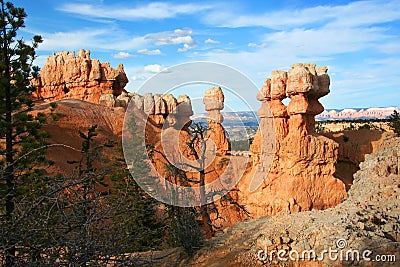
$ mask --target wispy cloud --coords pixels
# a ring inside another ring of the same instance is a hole
[[[143,67],[143,72],[148,73],[157,73],[163,71],[165,68],[158,64],[149,64],[151,65],[147,65]]]
[[[221,49],[214,49],[213,52],[216,53],[222,53],[227,52],[225,50]]]
[[[76,50],[83,48],[90,49],[96,49],[108,51],[113,50],[135,50],[148,45],[150,41],[144,38],[144,36],[135,36],[127,39],[125,33],[120,32],[112,28],[97,29],[91,28],[86,28],[74,31],[50,33],[44,32],[39,33],[43,38],[43,43],[39,45],[39,50],[44,51]]]
[[[271,29],[279,30],[291,28],[302,27],[318,23],[327,24],[331,23],[337,26],[355,27],[388,22],[399,19],[400,15],[400,2],[396,0],[392,0],[383,2],[379,0],[372,0],[370,1],[358,1],[343,5],[334,6],[329,4],[301,9],[286,9],[258,14],[238,14],[228,8],[222,9],[214,10],[203,17],[203,22],[207,24],[222,27],[229,27],[233,28],[244,27],[259,26]]]
[[[158,49],[150,50],[146,48],[144,49],[137,50],[137,53],[141,54],[150,55],[162,55],[162,53],[160,49]]]
[[[145,39],[150,40],[151,40],[157,45],[178,45],[183,44],[183,47],[179,48],[177,52],[183,52],[193,48],[197,45],[197,43],[192,37],[192,29],[186,28],[182,29],[177,29],[172,32],[164,32],[149,34],[145,36]]]
[[[161,49],[148,50],[150,49],[144,48],[152,44],[159,45],[181,45],[181,47],[176,50],[179,52],[183,52],[196,47],[197,41],[192,38],[192,30],[187,28],[179,29],[169,32],[150,33],[143,36],[134,36],[130,38],[127,38],[126,33],[115,28],[95,28],[86,28],[74,31],[50,33],[45,32],[35,33],[42,35],[44,42],[38,46],[40,51],[78,50],[82,48],[91,49],[95,49],[107,51],[119,50],[136,50],[139,54],[154,55],[162,55]],[[132,57],[133,55],[124,54],[127,52],[122,52],[114,55],[118,57]]]
[[[249,44],[248,42],[248,47],[259,48],[263,48],[267,47],[267,44],[265,43],[258,44],[250,42]]]
[[[132,58],[136,57],[136,56],[127,52],[122,52],[122,51],[118,53],[113,55],[114,58]]]
[[[204,43],[209,44],[219,44],[220,42],[216,40],[210,39],[212,38],[209,38],[205,40]]]
[[[173,18],[180,15],[189,15],[212,9],[214,6],[208,5],[191,3],[185,4],[175,4],[163,2],[157,2],[133,6],[127,6],[127,1],[125,6],[119,5],[107,5],[102,3],[94,5],[95,4],[71,3],[62,5],[57,9],[60,11],[66,12],[90,18],[101,18],[123,20],[129,21],[142,20],[155,20]]]

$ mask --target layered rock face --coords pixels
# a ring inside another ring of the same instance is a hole
[[[290,213],[314,209],[323,209],[337,205],[347,196],[343,182],[335,177],[335,165],[338,159],[338,144],[332,140],[314,133],[315,116],[325,110],[318,99],[329,93],[330,80],[325,66],[316,68],[315,64],[294,64],[288,72],[280,71],[272,71],[272,79],[267,79],[263,87],[258,94],[258,99],[263,102],[259,112],[261,121],[258,131],[251,148],[254,158],[252,171],[238,186],[240,190],[239,199],[243,199],[253,217],[283,213]],[[256,178],[257,171],[265,162],[265,158],[271,161],[271,153],[274,153],[272,164],[267,162],[270,169],[263,172],[263,183],[255,192],[251,186],[251,181]],[[275,131],[275,149],[269,146],[271,137],[271,126]],[[287,96],[291,100],[287,108],[281,101]],[[270,114],[269,115],[265,105],[269,105]]]
[[[229,143],[226,137],[224,129],[221,124],[223,121],[223,117],[220,111],[224,109],[224,95],[220,87],[213,87],[205,91],[203,101],[207,115],[206,119],[209,124],[209,128],[208,130],[207,137],[214,142],[216,148],[216,152],[221,155],[225,155],[229,149]]]
[[[128,81],[122,64],[118,64],[117,69],[112,68],[108,62],[102,63],[97,59],[90,59],[90,51],[81,49],[76,55],[67,51],[63,52],[59,52],[48,57],[46,62],[40,73],[39,77],[31,82],[36,86],[36,90],[33,94],[33,97],[43,99],[50,101],[58,100],[66,98],[74,98],[95,103],[99,103],[101,94],[111,94],[117,96],[124,92],[124,88]]]

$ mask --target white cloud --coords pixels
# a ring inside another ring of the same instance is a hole
[[[137,50],[137,53],[148,55],[162,55],[162,53],[160,49],[149,50],[147,48],[143,49]]]
[[[213,51],[205,54],[205,60],[216,60],[236,67],[240,69],[246,69],[253,73],[268,71],[290,65],[296,62],[313,61],[326,61],[335,60],[338,56],[347,53],[372,51],[390,53],[399,53],[400,41],[390,33],[390,27],[373,24],[400,19],[400,1],[390,1],[384,4],[380,1],[362,1],[340,6],[327,5],[295,10],[286,9],[259,15],[230,13],[229,9],[215,11],[211,16],[211,20],[204,20],[216,26],[234,27],[261,26],[279,30],[270,31],[263,36],[256,36],[262,40],[262,44],[248,43],[248,47],[263,48],[268,44],[268,49],[260,49],[249,51],[238,50],[234,53],[217,53]],[[364,13],[368,10],[375,14]],[[373,17],[368,20],[368,16]],[[319,22],[316,27],[315,22]]]
[[[204,43],[209,44],[219,44],[220,42],[216,40],[210,39],[212,38],[209,38],[205,40]]]
[[[258,14],[238,14],[228,8],[222,9],[215,9],[207,15],[203,17],[203,22],[209,24],[221,27],[230,27],[234,28],[241,27],[259,26],[279,30],[290,28],[301,27],[318,23],[326,24],[331,23],[337,26],[354,27],[363,26],[393,21],[400,19],[400,2],[396,0],[387,1],[383,2],[379,0],[373,0],[371,1],[358,1],[342,5],[334,6],[329,4],[301,9],[286,9]]]
[[[51,51],[74,50],[78,50],[82,48],[90,49],[111,50],[135,50],[140,48],[149,44],[150,40],[146,40],[144,36],[135,36],[127,39],[125,32],[121,32],[116,29],[112,28],[97,29],[91,28],[81,29],[81,30],[65,32],[48,33],[44,32],[35,33],[40,34],[43,38],[43,43],[39,44],[38,51]]]
[[[385,103],[380,105],[393,105],[393,99],[381,96],[379,92],[391,93],[398,87],[396,83],[400,82],[400,78],[392,71],[398,69],[398,63],[400,59],[398,47],[400,42],[393,37],[387,27],[335,27],[331,24],[310,28],[296,28],[273,32],[258,37],[262,42],[268,44],[268,49],[253,49],[249,51],[239,50],[232,52],[219,53],[215,51],[211,51],[205,54],[203,59],[222,63],[243,70],[261,87],[264,77],[257,77],[256,73],[269,73],[274,69],[280,69],[287,70],[295,62],[314,62],[319,65],[323,64],[332,65],[332,69],[337,75],[331,75],[331,92],[328,96],[322,99],[327,108],[358,106],[363,106],[373,105],[372,102]],[[382,57],[382,52],[388,53],[387,59],[373,62],[368,61],[371,57],[376,59]],[[358,98],[352,102],[343,99],[354,99],[355,94]],[[260,46],[254,43],[247,46],[254,47]],[[344,74],[348,71],[352,74]],[[347,55],[351,60],[346,59]],[[341,68],[337,67],[345,65]]]
[[[165,68],[158,64],[150,64],[152,65],[147,65],[143,67],[143,72],[148,73],[157,73],[163,71]]]
[[[250,42],[249,44],[248,42],[248,47],[259,48],[264,48],[268,45],[265,43],[258,44]]]
[[[188,50],[193,48],[194,46],[187,43],[184,43],[184,46],[182,48],[178,48],[178,50],[176,51],[180,52],[184,52],[188,51]]]
[[[299,11],[287,10],[283,10],[260,14],[245,14],[241,15],[231,11],[228,9],[215,11],[210,13],[203,18],[205,23],[221,27],[227,27],[234,28],[241,27],[260,26],[273,29],[280,29],[291,26],[300,26],[320,21],[322,19],[320,14],[326,14],[326,8],[320,6],[318,7],[314,7]]]
[[[182,29],[177,29],[172,32],[164,32],[149,34],[145,36],[145,39],[154,41],[156,45],[176,45],[183,44],[183,47],[179,48],[178,50],[179,52],[183,52],[193,48],[197,45],[197,43],[192,37],[192,29],[186,28]]]
[[[127,52],[122,52],[122,51],[118,53],[113,55],[114,58],[132,58],[136,57],[136,56]]]
[[[99,4],[95,5],[91,4],[85,4],[73,3],[65,4],[59,7],[58,10],[82,16],[84,18],[99,18],[114,19],[130,21],[141,20],[164,19],[173,18],[182,15],[189,15],[212,9],[213,5],[196,4],[192,3],[184,4],[176,4],[161,2],[155,2],[142,5],[138,5],[133,7],[127,5],[126,1],[125,6],[117,5],[111,5]]]

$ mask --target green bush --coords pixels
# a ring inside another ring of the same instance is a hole
[[[389,124],[395,133],[398,135],[400,134],[400,113],[395,110],[394,109],[393,113],[389,119]]]

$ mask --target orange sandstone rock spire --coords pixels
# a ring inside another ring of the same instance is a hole
[[[212,87],[206,91],[203,100],[207,114],[206,120],[208,121],[209,125],[207,137],[213,141],[216,147],[216,152],[222,155],[225,155],[229,149],[229,143],[226,137],[224,129],[221,124],[223,121],[223,117],[220,112],[224,107],[224,95],[220,87]]]

